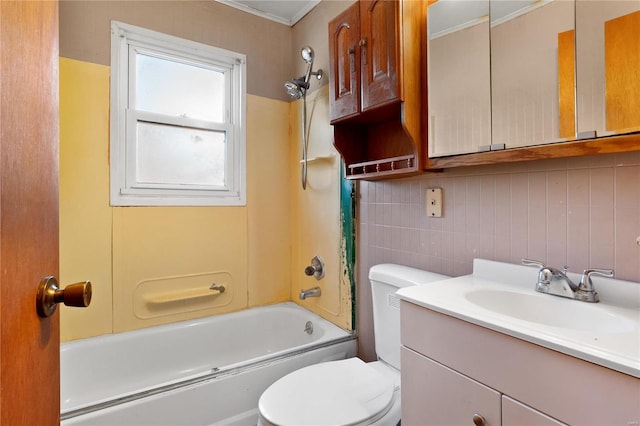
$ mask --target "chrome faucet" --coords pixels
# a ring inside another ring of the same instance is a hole
[[[522,264],[526,266],[536,266],[540,268],[536,285],[536,291],[549,294],[589,302],[598,302],[599,298],[591,280],[591,275],[600,275],[609,277],[613,277],[614,272],[610,269],[590,269],[584,270],[580,283],[577,285],[566,275],[567,271],[566,265],[562,271],[552,267],[545,266],[542,262],[528,259],[522,259]]]
[[[320,287],[315,287],[305,290],[301,290],[300,293],[299,297],[302,301],[309,297],[320,297],[321,295],[321,291]]]

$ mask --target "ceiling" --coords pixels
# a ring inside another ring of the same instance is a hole
[[[216,0],[216,1],[241,10],[250,13],[290,26],[292,26],[314,8],[321,0]]]

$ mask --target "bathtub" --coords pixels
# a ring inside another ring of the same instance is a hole
[[[244,311],[121,333],[61,343],[61,425],[165,425],[256,424],[258,399],[267,387],[285,374],[311,364],[356,356],[356,337],[292,302],[254,308]]]

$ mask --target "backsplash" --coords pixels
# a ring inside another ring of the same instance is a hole
[[[579,272],[589,267],[613,268],[618,279],[640,281],[640,247],[635,241],[640,235],[640,153],[636,152],[453,169],[406,179],[372,182],[360,181],[358,189],[358,280],[359,332],[362,338],[369,334],[367,304],[370,299],[367,276],[369,268],[375,264],[389,262],[402,264],[454,276],[472,273],[472,259],[476,257],[519,264],[521,258],[537,259],[556,267],[568,266],[570,271]],[[443,216],[439,218],[426,217],[426,189],[438,186],[443,189]],[[370,348],[365,341],[359,350],[367,354]]]
[[[539,260],[557,267],[568,265],[570,271],[579,272],[589,267],[614,268],[618,279],[640,281],[640,248],[635,241],[640,235],[640,153],[629,153],[459,169],[408,179],[378,182],[361,182],[359,189],[359,259],[361,268],[383,262],[394,262],[455,276],[471,273],[473,257],[516,263],[523,257]],[[431,218],[426,216],[426,189],[432,187],[443,187],[443,218]]]

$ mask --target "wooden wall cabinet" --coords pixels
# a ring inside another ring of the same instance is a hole
[[[504,7],[517,6],[517,2],[491,1],[490,22],[491,88],[490,145],[475,143],[475,138],[481,138],[486,121],[467,116],[462,119],[455,115],[455,125],[448,126],[444,118],[453,115],[440,113],[437,124],[429,131],[432,138],[437,134],[436,142],[430,139],[431,158],[424,159],[425,168],[441,169],[453,167],[569,157],[640,150],[640,85],[637,78],[640,67],[640,29],[640,7],[638,1],[576,0],[565,2],[532,2],[529,13],[511,13],[511,18],[500,22],[505,16],[498,11]],[[448,86],[441,80],[433,81],[433,67],[429,73],[435,94]],[[424,115],[430,126],[435,123],[432,116],[439,113],[438,104],[431,103],[430,115]],[[429,44],[431,64],[441,64],[441,59],[433,53],[433,45]],[[473,152],[478,145],[498,151]],[[463,140],[441,138],[446,131]],[[439,75],[451,76],[448,70],[435,67]],[[454,90],[444,90],[446,100],[447,94],[465,90],[458,85]],[[477,71],[470,67],[465,73],[476,78]],[[434,2],[429,9],[444,6],[446,2]],[[460,115],[467,110],[449,108]],[[473,131],[465,131],[470,122],[474,125]],[[459,51],[449,47],[443,54]],[[459,105],[471,105],[470,101]]]
[[[330,81],[330,113],[331,123],[334,127],[334,145],[345,161],[345,176],[350,179],[372,179],[397,175],[403,176],[420,171],[423,131],[420,116],[426,89],[422,79],[425,38],[424,34],[425,10],[422,0],[359,0],[329,23]]]

